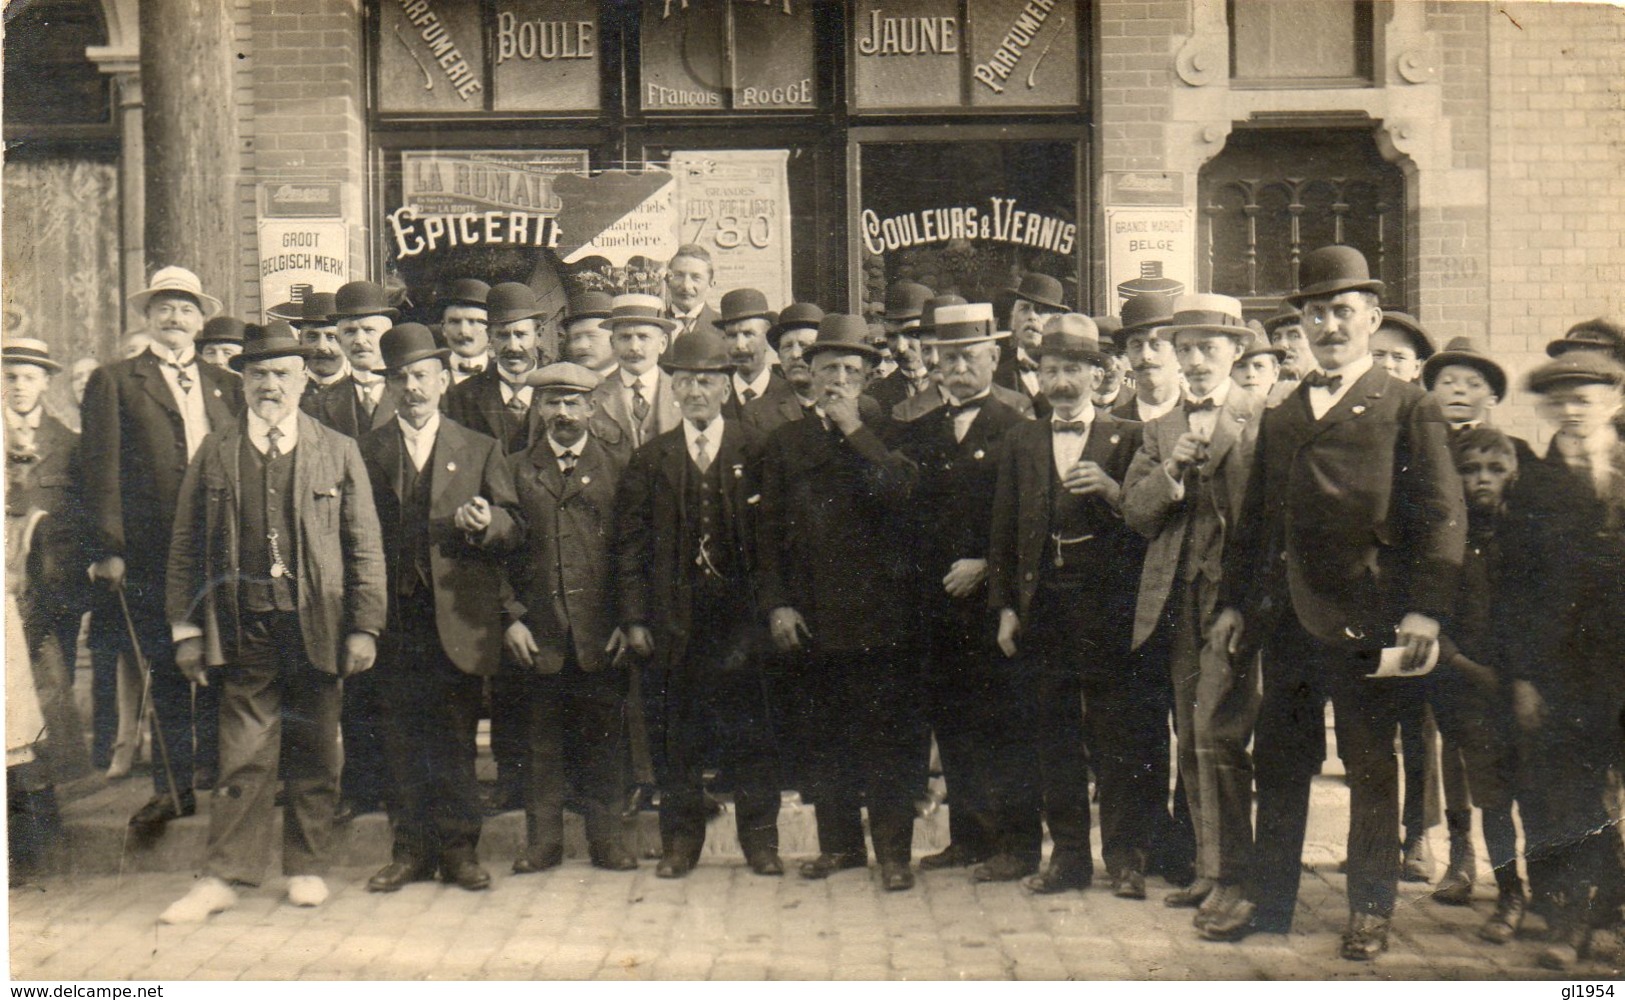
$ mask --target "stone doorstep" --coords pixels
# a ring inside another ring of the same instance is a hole
[[[198,815],[169,823],[163,834],[145,843],[129,833],[128,819],[151,795],[148,781],[135,777],[78,797],[61,805],[65,840],[48,853],[52,874],[102,874],[197,871],[205,857],[208,824],[208,794],[200,794]],[[334,864],[338,866],[381,866],[390,860],[391,839],[387,817],[382,812],[360,816],[336,833]],[[487,866],[505,869],[524,847],[525,825],[523,811],[509,811],[484,820],[479,855]],[[789,858],[814,856],[818,851],[813,809],[793,795],[786,795],[779,814],[780,853]],[[708,823],[703,857],[742,860],[731,802],[723,796],[723,812]],[[624,823],[625,843],[641,858],[658,858],[660,851],[658,815],[647,810]],[[916,856],[941,850],[948,842],[947,807],[942,807],[916,822],[914,848]],[[565,812],[565,854],[568,859],[586,859],[587,845],[581,816]],[[270,874],[279,870],[282,810],[276,810],[273,822]]]

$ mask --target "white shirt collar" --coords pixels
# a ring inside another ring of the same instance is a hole
[[[1147,403],[1143,398],[1136,395],[1135,402],[1135,410],[1136,418],[1142,422],[1148,422],[1170,412],[1179,405],[1183,397],[1183,392],[1177,392],[1166,402],[1159,404]]]
[[[700,301],[690,310],[679,312],[673,303],[672,313],[674,318],[685,320],[697,319],[703,312],[706,307],[706,301],[703,296]]]
[[[332,385],[352,374],[349,364],[346,360],[337,373],[329,377],[322,377],[310,371],[309,375],[311,380],[315,385],[323,387]]]
[[[512,375],[500,364],[494,365],[499,381],[516,390],[524,386],[524,379],[530,372],[536,370],[536,365],[533,360],[531,367],[518,375]]]
[[[5,412],[6,421],[7,425],[15,429],[38,429],[41,425],[44,408],[42,404],[38,404],[26,414],[19,414],[8,407]]]
[[[1346,388],[1370,371],[1374,364],[1374,359],[1367,353],[1336,370],[1326,370],[1326,374],[1330,376],[1340,376],[1344,379],[1340,389]],[[1313,387],[1319,388],[1324,391],[1324,387]]]
[[[417,460],[421,458],[425,460],[432,451],[440,424],[440,415],[437,411],[432,413],[421,429],[415,429],[401,416],[397,415],[397,422],[401,429],[406,446],[413,454],[414,459],[420,470],[425,462]]]
[[[748,383],[742,380],[737,370],[732,377],[735,393],[741,397],[745,389],[751,389],[755,391],[757,399],[765,394],[772,377],[772,368],[764,364],[763,369],[755,379]]]
[[[546,438],[557,459],[569,455],[579,458],[583,452],[587,439],[586,433],[573,445],[569,446],[562,445],[549,434]]]
[[[1217,407],[1222,407],[1226,403],[1233,382],[1228,378],[1221,380],[1218,386],[1206,396],[1199,397],[1192,393],[1187,384],[1183,398],[1192,402],[1200,402],[1204,400],[1211,399]]]
[[[386,376],[382,371],[374,372],[367,372],[356,370],[352,368],[350,372],[353,381],[358,385],[369,387],[384,381]]]
[[[724,423],[724,419],[719,415],[716,419],[711,420],[703,432],[690,420],[685,418],[682,422],[684,435],[687,446],[691,453],[695,450],[695,439],[702,433],[706,435],[707,446],[711,456],[715,457],[717,447],[722,438]]]
[[[272,425],[266,421],[250,408],[244,411],[246,418],[246,431],[250,442],[256,450],[263,454],[268,450],[269,444],[268,432]],[[298,418],[299,412],[296,408],[275,425],[279,433],[278,449],[285,455],[298,444]]]
[[[196,360],[194,347],[190,344],[177,351],[172,351],[154,339],[149,345],[148,350],[162,363],[178,365],[184,367],[194,364]]]
[[[984,402],[991,396],[991,385],[975,395],[965,400],[958,400],[944,387],[939,385],[939,391],[945,403],[951,406],[966,406],[976,403]]]
[[[658,386],[659,369],[657,365],[640,375],[634,375],[628,370],[623,367],[618,369],[624,390],[630,392],[634,383],[640,384],[647,394],[651,394]]]

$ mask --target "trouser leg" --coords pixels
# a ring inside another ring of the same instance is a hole
[[[283,668],[269,616],[251,616],[245,622],[237,662],[216,672],[211,684],[222,689],[221,770],[210,808],[206,871],[215,878],[254,885],[260,884],[270,860],[275,794],[283,735]]]
[[[1254,759],[1257,790],[1257,829],[1249,867],[1249,890],[1262,922],[1286,926],[1291,921],[1299,887],[1312,777],[1318,772],[1325,757],[1324,699],[1314,641],[1293,621],[1283,623],[1263,653],[1261,702],[1255,730]]]
[[[538,855],[562,849],[564,840],[563,814],[566,783],[566,697],[561,690],[557,678],[532,674],[524,678],[529,688],[525,701],[529,739],[525,777],[526,849]]]
[[[1209,803],[1204,799],[1198,753],[1203,737],[1198,719],[1202,637],[1199,605],[1194,585],[1178,582],[1170,599],[1179,603],[1172,621],[1173,630],[1167,660],[1173,697],[1178,773],[1195,838],[1197,875],[1214,880],[1220,875],[1215,817],[1209,815]],[[1155,669],[1154,658],[1147,668]]]
[[[848,674],[862,668],[846,654],[819,654],[808,677],[806,746],[809,783],[812,789],[820,853],[867,857],[861,815],[861,789],[852,731],[854,724],[851,717],[858,707]]]
[[[907,865],[910,861],[915,817],[913,799],[926,782],[926,761],[918,754],[926,727],[918,703],[918,670],[909,650],[895,647],[870,652],[861,657],[855,695],[856,707],[848,737],[861,767],[860,786],[870,816],[870,830],[878,862]]]
[[[340,722],[343,742],[342,795],[346,800],[366,808],[375,808],[379,802],[387,802],[392,796],[392,785],[384,749],[384,707],[381,689],[382,677],[379,671],[371,670],[344,679]]]
[[[1204,835],[1217,866],[1212,876],[1225,885],[1239,884],[1246,879],[1246,865],[1253,848],[1253,761],[1249,748],[1262,700],[1261,673],[1258,656],[1232,663],[1224,651],[1204,647],[1200,655],[1201,668],[1195,717],[1196,747]]]
[[[1364,668],[1344,658],[1344,663],[1328,664],[1338,744],[1348,777],[1350,804],[1348,844],[1348,894],[1351,913],[1392,917],[1400,864],[1398,828],[1399,824],[1398,770],[1393,751],[1395,733],[1404,706],[1423,699],[1420,687],[1405,683],[1372,681],[1361,676]]]
[[[1081,676],[1063,666],[1040,662],[1033,680],[1033,712],[1039,779],[1044,815],[1052,840],[1054,857],[1073,862],[1086,869],[1093,869],[1090,841],[1091,808],[1089,801],[1088,764],[1084,748],[1084,714]]]
[[[476,774],[477,732],[483,685],[479,677],[463,673],[443,657],[436,670],[440,694],[430,716],[432,766],[435,777],[430,812],[443,856],[449,858],[471,858],[475,856],[483,819]]]
[[[318,670],[305,659],[299,625],[296,616],[279,616],[275,633],[283,664],[283,742],[282,771],[286,792],[281,865],[286,876],[325,875],[331,863],[333,824],[343,760],[338,738],[343,696],[342,686],[337,677]]]

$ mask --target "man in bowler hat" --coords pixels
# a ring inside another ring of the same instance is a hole
[[[912,584],[907,542],[911,500],[918,472],[914,462],[892,447],[862,418],[859,401],[878,352],[868,344],[866,323],[858,315],[828,314],[808,350],[816,399],[813,416],[781,426],[769,437],[764,455],[758,547],[758,602],[780,651],[807,648],[813,661],[808,673],[808,762],[821,854],[801,866],[801,876],[817,880],[867,863],[861,809],[866,805],[883,885],[889,891],[911,889],[915,880],[909,866],[914,817],[913,796],[925,784],[917,668],[898,652],[910,648],[892,605]]]
[[[334,295],[333,310],[329,315],[349,364],[350,373],[312,390],[307,412],[328,426],[358,440],[372,430],[387,426],[396,414],[396,396],[386,383],[380,344],[382,335],[390,329],[399,315],[398,310],[389,305],[384,287],[371,281],[354,281],[341,286]]]
[[[356,443],[301,413],[297,404],[307,378],[303,359],[309,352],[284,321],[247,326],[244,350],[230,361],[243,375],[247,408],[239,421],[220,427],[204,442],[182,485],[169,557],[167,602],[180,668],[195,683],[220,689],[221,788],[211,806],[204,878],[160,916],[164,923],[195,922],[236,904],[236,885],[258,886],[269,861],[278,780],[287,786],[281,854],[290,904],[315,907],[325,901],[341,755],[337,737],[344,680],[371,669],[385,621],[386,590],[383,548],[369,480]]]
[[[918,334],[926,304],[935,293],[927,286],[912,281],[898,281],[888,287],[881,319],[892,357],[897,367],[882,378],[873,381],[867,390],[887,415],[901,401],[931,388],[930,371],[921,352]]]
[[[748,866],[758,875],[783,875],[776,830],[779,807],[777,756],[762,669],[765,637],[751,587],[761,441],[757,431],[724,413],[737,370],[732,349],[739,342],[710,329],[679,335],[665,363],[684,416],[682,426],[657,437],[635,452],[622,480],[616,536],[621,623],[632,649],[649,659],[642,688],[650,740],[665,748],[657,755],[662,851],[657,877],[681,878],[695,868],[704,842],[707,811],[701,774],[707,763],[716,762],[732,782],[738,838]],[[732,303],[724,297],[723,317]]]
[[[725,416],[737,420],[743,415],[744,408],[758,399],[772,397],[777,401],[794,394],[782,375],[769,364],[768,333],[775,321],[775,315],[769,307],[765,296],[755,288],[733,289],[722,297],[720,317],[715,321],[724,338],[733,367],[731,396],[724,409]]]
[[[475,278],[460,278],[453,281],[446,294],[437,301],[440,311],[439,335],[452,351],[450,367],[454,389],[470,378],[487,370],[490,364],[489,317],[488,299],[491,289],[487,283]]]
[[[438,347],[427,327],[410,323],[390,330],[380,339],[381,359],[398,402],[396,419],[368,433],[360,442],[378,509],[389,569],[389,622],[379,675],[385,752],[391,774],[390,815],[394,836],[392,860],[367,883],[370,891],[388,892],[435,875],[471,891],[489,887],[489,876],[476,860],[482,815],[475,773],[475,737],[484,678],[498,669],[503,634],[501,557],[524,540],[511,471],[496,440],[465,428],[440,413],[440,400],[449,385],[448,349]]]
[[[528,412],[533,391],[525,377],[539,366],[539,329],[542,311],[534,291],[522,282],[505,282],[490,289],[487,302],[491,364],[453,387],[447,395],[446,414],[462,426],[497,439],[510,455],[528,446]]]
[[[1446,421],[1420,387],[1398,380],[1374,365],[1368,347],[1381,322],[1381,282],[1371,278],[1362,253],[1336,244],[1307,253],[1301,271],[1302,287],[1289,300],[1301,309],[1318,369],[1262,421],[1253,472],[1222,575],[1218,615],[1209,639],[1243,660],[1263,648],[1264,695],[1254,739],[1258,805],[1253,863],[1244,898],[1202,927],[1203,936],[1228,941],[1256,930],[1288,932],[1297,895],[1311,780],[1325,757],[1323,706],[1328,696],[1335,706],[1338,746],[1351,786],[1348,884],[1350,915],[1339,953],[1348,960],[1371,960],[1386,950],[1399,870],[1398,789],[1393,744],[1403,703],[1420,695],[1401,679],[1369,679],[1377,652],[1400,646],[1403,670],[1420,670],[1435,652],[1441,620],[1449,614],[1465,541],[1464,501],[1448,450]]]

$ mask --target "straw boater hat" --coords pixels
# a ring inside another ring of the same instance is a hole
[[[936,340],[936,314],[939,309],[967,304],[967,299],[953,293],[934,296],[926,301],[922,308],[918,326],[911,331],[914,336],[923,341]]]
[[[1238,300],[1230,296],[1208,293],[1182,294],[1173,300],[1173,314],[1170,322],[1165,325],[1154,327],[1152,331],[1158,338],[1171,342],[1179,332],[1215,333],[1228,336],[1244,347],[1253,334],[1243,319],[1242,306]]]
[[[1497,399],[1504,401],[1507,395],[1508,377],[1503,367],[1479,351],[1471,338],[1463,336],[1452,339],[1444,350],[1429,357],[1423,367],[1421,376],[1424,387],[1431,392],[1439,375],[1445,367],[1462,366],[1474,369],[1482,374],[1491,387]]]
[[[385,372],[394,372],[419,361],[432,357],[439,358],[445,365],[448,361],[451,349],[438,346],[432,331],[426,326],[416,323],[406,323],[393,327],[380,338],[380,351],[383,357]]]
[[[61,365],[51,358],[49,346],[42,340],[31,338],[8,339],[0,348],[0,363],[23,363],[35,365],[53,374],[62,370]]]
[[[663,315],[664,303],[657,295],[630,293],[615,296],[612,301],[611,313],[604,323],[612,328],[628,325],[651,325],[659,328],[669,335],[681,327],[680,323]]]
[[[1302,258],[1299,275],[1300,286],[1297,291],[1285,297],[1285,302],[1300,308],[1307,299],[1333,296],[1350,291],[1368,291],[1380,296],[1385,288],[1384,282],[1371,278],[1365,256],[1356,248],[1344,245],[1330,245],[1311,251]]]
[[[587,394],[595,390],[602,381],[600,376],[586,367],[570,362],[556,362],[527,373],[523,380],[528,385],[535,387],[545,393],[568,394]]]
[[[243,351],[227,360],[227,364],[232,370],[241,373],[247,364],[286,356],[309,357],[313,349],[298,340],[291,326],[283,320],[272,320],[265,324],[243,324]]]
[[[987,303],[958,304],[938,307],[934,313],[934,342],[938,347],[961,346],[993,342],[1010,337],[1010,332],[996,331],[992,304]]]
[[[190,270],[176,266],[166,266],[154,272],[149,287],[132,294],[128,300],[130,307],[139,312],[144,312],[150,298],[163,293],[176,293],[190,296],[197,302],[206,319],[221,312],[222,304],[220,300],[203,292],[199,277]]]

